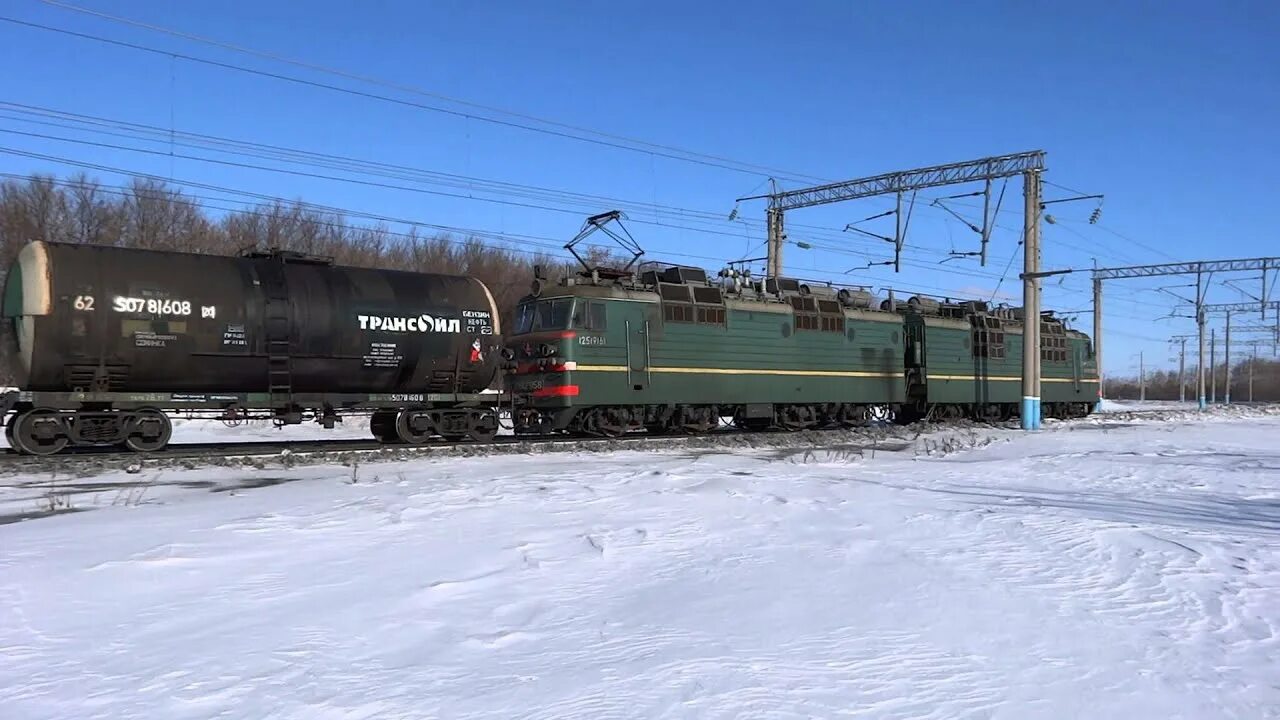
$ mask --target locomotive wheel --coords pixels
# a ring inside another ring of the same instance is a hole
[[[468,438],[474,442],[483,443],[491,442],[497,435],[499,428],[499,421],[496,413],[492,412],[487,412],[478,415],[472,428],[468,433]]]
[[[401,441],[408,444],[415,445],[423,444],[431,438],[433,433],[430,429],[424,430],[419,430],[413,427],[412,421],[416,413],[408,411],[401,411],[396,418],[395,426],[396,434]]]
[[[12,435],[13,447],[21,453],[40,456],[52,455],[62,451],[69,443],[64,424],[58,411],[49,409],[35,409],[17,416]]]
[[[132,451],[142,453],[153,452],[163,449],[170,440],[172,432],[172,426],[167,416],[162,412],[152,409],[145,409],[135,412],[127,422],[126,429],[125,446]]]
[[[18,450],[14,443],[14,429],[19,414],[15,412],[7,419],[5,427],[5,436],[8,444],[16,453]]]
[[[859,405],[841,405],[838,415],[839,423],[845,427],[860,427],[868,424],[871,417],[871,411],[867,406]]]

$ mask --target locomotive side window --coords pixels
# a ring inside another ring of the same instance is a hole
[[[606,319],[605,304],[601,302],[580,300],[574,310],[572,327],[580,329],[593,330],[606,330]]]

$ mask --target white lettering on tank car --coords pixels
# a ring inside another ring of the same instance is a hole
[[[216,319],[216,306],[201,306],[201,318]]]
[[[75,310],[84,311],[93,311],[95,308],[95,300],[94,296],[82,295],[76,297],[73,302],[73,306]]]
[[[360,329],[385,332],[452,333],[458,333],[461,329],[460,319],[454,318],[441,318],[426,314],[414,317],[394,316],[356,315]]]
[[[113,308],[116,312],[125,313],[144,313],[155,315],[188,316],[192,314],[192,301],[180,300],[116,296],[113,300]]]

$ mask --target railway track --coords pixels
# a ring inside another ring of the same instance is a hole
[[[974,428],[1017,429],[1017,422],[979,423],[966,421],[899,426],[884,424],[852,429],[839,428],[796,432],[743,431],[727,427],[707,434],[657,436],[638,433],[615,437],[559,437],[531,439],[508,435],[483,443],[436,440],[417,445],[383,444],[371,439],[264,441],[214,443],[176,443],[160,451],[143,454],[111,448],[79,449],[48,458],[21,455],[8,448],[0,453],[0,476],[30,473],[136,470],[160,466],[244,465],[268,459],[282,459],[286,462],[310,462],[319,457],[328,460],[399,460],[432,455],[555,451],[565,449],[576,449],[660,446],[664,448],[691,444],[702,445],[753,438],[762,446],[781,443],[870,441],[899,439],[937,430]],[[1163,414],[1177,416],[1195,413],[1194,406],[1185,409],[1143,408],[1096,414],[1087,419],[1058,421],[1067,425],[1098,426],[1118,426],[1136,421],[1148,421]]]
[[[639,433],[617,437],[560,437],[531,439],[514,436],[500,436],[489,442],[477,443],[471,442],[431,441],[416,445],[385,444],[372,440],[331,440],[172,444],[164,450],[144,454],[107,448],[81,449],[50,457],[36,457],[19,454],[8,448],[0,456],[0,475],[30,472],[47,472],[56,468],[73,471],[78,466],[97,469],[127,469],[161,465],[189,465],[238,464],[256,459],[287,458],[298,460],[320,456],[342,459],[366,456],[370,459],[402,459],[435,454],[467,454],[509,451],[524,452],[586,447],[603,444],[642,446],[660,444],[666,447],[692,442],[700,443],[767,434],[727,428],[702,435],[657,436]],[[807,430],[808,434],[849,435],[849,429]],[[770,435],[794,437],[796,433],[766,433]]]

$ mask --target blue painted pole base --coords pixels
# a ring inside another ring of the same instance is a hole
[[[1022,398],[1021,413],[1021,429],[1029,431],[1037,429],[1039,424],[1039,410],[1036,398],[1027,397]]]
[[[1201,411],[1205,410],[1207,406],[1206,399],[1204,396],[1199,396],[1198,406]]]

